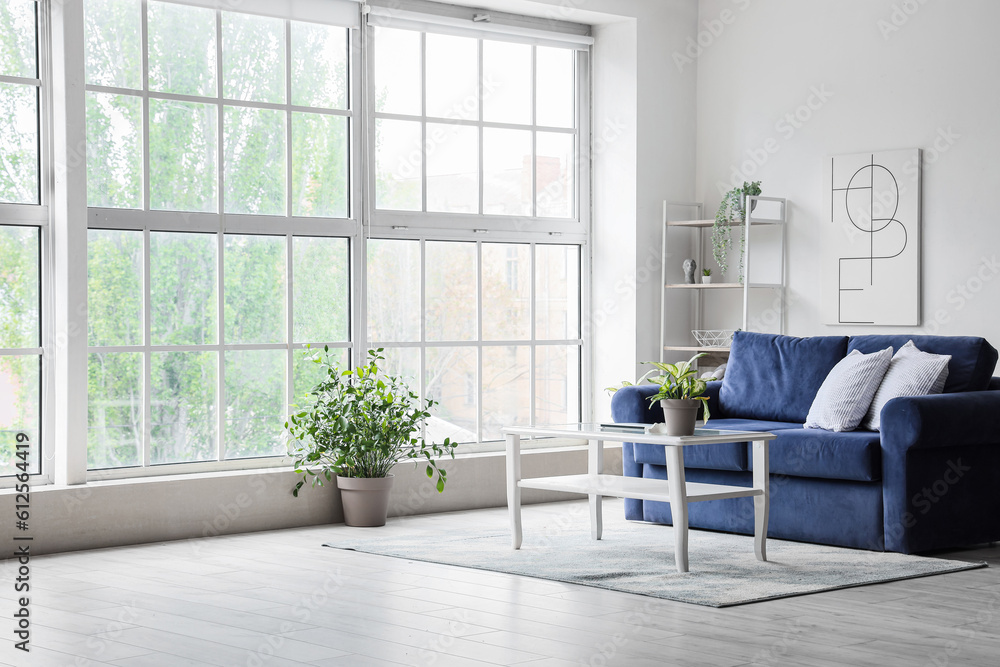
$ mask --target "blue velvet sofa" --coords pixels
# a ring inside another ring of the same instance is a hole
[[[710,428],[775,432],[770,447],[771,507],[769,537],[857,548],[913,553],[1000,541],[1000,378],[992,378],[998,352],[983,338],[891,335],[796,337],[736,332],[724,381],[709,383]],[[880,431],[833,432],[802,427],[819,386],[836,363],[855,348],[867,354],[891,346],[897,350],[910,339],[924,352],[952,355],[947,382],[943,394],[893,399],[883,407]],[[747,442],[684,448],[685,471],[688,481],[751,486],[753,465]],[[750,497],[693,503],[688,510],[690,527],[753,534],[753,506]],[[662,422],[662,409],[647,400],[656,388],[646,385],[622,388],[613,396],[612,409],[615,422]],[[664,447],[626,442],[622,448],[625,475],[666,479]],[[626,519],[671,524],[669,503],[625,499]]]

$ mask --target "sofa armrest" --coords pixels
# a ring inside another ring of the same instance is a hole
[[[979,391],[896,398],[888,402],[883,408],[881,418],[882,449],[896,449],[900,450],[977,445],[1000,444],[1000,391]]]
[[[612,419],[618,423],[662,423],[664,419],[662,410],[658,403],[651,404],[649,398],[657,393],[657,386],[649,384],[630,386],[617,390],[612,399]],[[719,398],[722,382],[718,381],[708,382],[706,394],[709,398],[708,405],[710,412],[710,416],[720,417]],[[703,418],[700,410],[698,419]]]
[[[1000,495],[995,491],[1000,485],[1000,391],[979,391],[893,399],[883,408],[881,426],[884,530],[885,549],[907,553],[929,551],[1000,540],[1000,522],[983,518],[1000,516]]]

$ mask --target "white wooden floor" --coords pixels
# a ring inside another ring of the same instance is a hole
[[[32,562],[32,653],[13,651],[11,623],[13,565],[3,565],[2,663],[20,666],[117,665],[123,667],[201,665],[237,666],[508,665],[547,667],[675,665],[729,667],[746,665],[976,667],[1000,664],[1000,547],[947,554],[953,558],[990,561],[991,568],[721,609],[709,608],[560,583],[342,551],[320,546],[336,525],[36,557]],[[440,515],[442,525],[454,531],[483,519],[480,512]],[[566,511],[566,504],[530,507],[527,511]],[[621,512],[620,502],[606,501],[605,512]]]

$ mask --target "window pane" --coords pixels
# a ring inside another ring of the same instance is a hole
[[[88,374],[88,467],[92,469],[141,465],[143,428],[142,417],[142,369],[143,361],[141,353],[94,353],[89,355]]]
[[[385,348],[382,353],[384,360],[379,362],[379,368],[387,374],[402,377],[408,388],[414,393],[420,394],[420,348]],[[368,358],[367,354],[362,362],[367,362]]]
[[[88,84],[137,89],[142,88],[141,63],[141,3],[137,0],[85,0],[86,75]]]
[[[532,195],[531,184],[531,131],[483,128],[483,213],[488,214],[511,215],[531,215],[532,210],[531,199]]]
[[[569,49],[538,46],[536,50],[536,125],[562,127],[574,127],[575,94],[574,51]]]
[[[0,166],[0,202],[39,204],[39,156],[37,87],[4,83],[0,83]]]
[[[421,177],[423,152],[421,146],[421,125],[417,122],[376,119],[376,206],[381,209],[408,210],[422,210]]]
[[[485,40],[483,44],[483,115],[485,121],[527,124],[531,123],[531,45]]]
[[[478,120],[479,77],[478,72],[478,39],[472,38],[426,33],[426,44],[427,116],[442,118],[457,118],[469,120]]]
[[[535,390],[536,394],[535,411],[535,423],[539,425],[548,424],[566,424],[578,422],[580,418],[580,348],[576,346],[549,346],[543,345],[536,348]]]
[[[432,442],[440,442],[447,438],[460,442],[478,442],[477,429],[478,410],[477,405],[478,384],[477,377],[478,357],[476,348],[467,347],[453,348],[428,348],[426,352],[426,397],[439,403],[432,410],[432,417],[427,420],[425,437]]]
[[[580,334],[580,255],[578,246],[538,245],[536,249],[536,339],[567,340],[577,339]]]
[[[224,264],[225,270],[225,344],[269,344],[285,342],[285,312],[286,241],[285,237],[226,235]]]
[[[150,238],[151,341],[153,345],[194,345],[215,344],[217,340],[217,236],[212,234],[165,233],[151,232]]]
[[[426,145],[427,165],[427,210],[433,212],[479,213],[479,152],[478,147],[479,133],[478,128],[458,125],[428,124]]]
[[[436,341],[457,341],[474,340],[476,336],[477,282],[476,243],[442,242],[427,242],[425,247],[426,257],[426,339]]]
[[[375,85],[375,103],[377,112],[420,115],[421,109],[421,33],[413,31],[376,27],[374,31],[375,49],[374,77]]]
[[[0,360],[0,458],[0,475],[11,475],[23,472],[15,465],[23,460],[16,457],[18,450],[17,434],[22,433],[28,437],[28,474],[40,473],[40,418],[41,356],[2,356]]]
[[[279,19],[227,12],[222,12],[223,60],[223,96],[228,99],[278,103],[285,103],[285,40],[284,21]]]
[[[142,326],[143,293],[142,282],[142,263],[143,233],[134,231],[88,230],[88,345],[101,347],[112,346],[141,345],[143,341]]]
[[[150,1],[148,5],[148,81],[150,90],[181,94],[215,97],[217,93],[216,74],[216,63],[217,57],[215,12],[210,9],[192,7],[170,3]]]
[[[349,143],[348,118],[340,116],[302,113],[292,113],[292,162],[293,216],[317,216],[346,218],[349,214]]]
[[[317,384],[326,378],[326,369],[319,364],[313,362],[310,358],[318,352],[322,352],[322,346],[312,348],[314,349],[295,350],[293,365],[294,380],[293,393],[293,404],[300,405],[307,405],[311,400],[310,393]],[[330,348],[330,355],[339,365],[340,369],[348,369],[349,350],[345,348]]]
[[[538,132],[536,141],[537,159],[536,169],[537,191],[537,216],[567,218],[574,216],[575,182],[574,135]]]
[[[88,206],[142,209],[142,101],[140,97],[87,92],[87,146]]]
[[[151,353],[151,463],[156,464],[211,460],[217,457],[216,441],[217,423],[216,399],[218,352],[173,352],[169,353]]]
[[[348,239],[329,238],[295,237],[293,247],[294,341],[302,343],[325,343],[349,340],[350,306],[349,281],[350,272]]]
[[[218,212],[217,185],[217,105],[150,99],[149,149],[150,153],[150,208],[160,210]]]
[[[226,429],[226,459],[278,455],[285,454],[284,424],[286,412],[285,381],[286,350],[251,350],[247,351],[226,351],[225,356]]]
[[[36,58],[36,34],[35,3],[24,0],[7,1],[0,5],[0,75],[31,78],[35,78],[37,73]]]
[[[348,71],[348,29],[339,27],[311,24],[291,21],[292,70],[291,79],[293,104],[302,106],[347,109]]]
[[[482,298],[483,340],[522,340],[530,338],[530,303],[531,279],[530,246],[526,244],[507,244],[483,243],[482,248]]]
[[[0,349],[33,348],[41,346],[40,338],[39,247],[39,228],[0,226],[0,305]],[[0,407],[5,403],[0,398]]]
[[[421,269],[420,264],[420,247],[418,241],[370,239],[367,245],[368,314],[369,340],[375,342],[408,342],[420,340],[421,307],[420,292]]]
[[[530,350],[529,346],[502,346],[482,348],[483,360],[483,428],[482,441],[502,439],[501,428],[515,424],[528,424],[530,420],[530,375],[529,370]]]
[[[225,155],[225,212],[233,213],[285,215],[286,163],[286,146],[285,113],[277,110],[229,107],[224,108],[225,133],[224,137]]]

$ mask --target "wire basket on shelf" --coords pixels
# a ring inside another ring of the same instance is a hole
[[[692,330],[691,332],[698,344],[703,347],[730,347],[735,331],[736,330],[725,329],[721,330]]]

